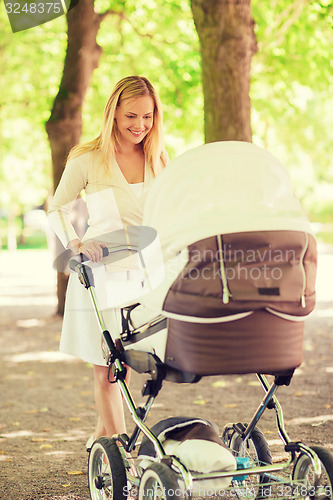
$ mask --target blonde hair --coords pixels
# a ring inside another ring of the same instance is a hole
[[[75,146],[69,153],[68,159],[77,157],[87,152],[95,150],[101,151],[104,164],[108,170],[111,158],[114,157],[120,145],[120,135],[115,118],[115,114],[116,108],[120,105],[123,100],[136,98],[149,95],[153,98],[154,106],[153,125],[149,132],[142,141],[144,154],[155,175],[166,165],[168,157],[164,147],[163,130],[163,114],[161,102],[154,88],[147,78],[139,76],[130,76],[124,78],[117,83],[105,106],[101,133],[93,140],[81,145]]]

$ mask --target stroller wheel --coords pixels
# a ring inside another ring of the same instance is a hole
[[[245,441],[242,438],[235,430],[230,436],[228,445],[235,457],[247,457],[250,461],[250,467],[253,467],[261,465],[272,464],[272,456],[267,442],[265,437],[259,428],[255,427],[252,432],[250,437]],[[233,487],[238,498],[244,498],[244,494],[247,500],[258,498],[269,498],[269,486],[264,484],[269,482],[269,479],[262,474],[256,474],[246,475],[246,470],[243,471],[246,478],[241,481],[233,480]]]
[[[118,500],[127,498],[127,487],[126,470],[118,447],[114,439],[106,437],[102,437],[93,443],[89,454],[88,469],[88,481],[91,500],[111,499]]]
[[[320,477],[316,480],[314,469],[310,458],[303,452],[297,459],[292,475],[292,480],[300,482],[296,485],[294,485],[294,492],[295,498],[310,499],[327,499],[332,498],[333,492],[333,454],[328,450],[320,446],[312,446],[311,448],[318,456],[322,469]]]
[[[139,489],[139,500],[184,500],[184,494],[180,484],[176,473],[164,463],[152,463],[144,472],[141,478]]]

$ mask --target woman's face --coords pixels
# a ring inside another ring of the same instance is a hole
[[[124,99],[117,108],[115,114],[115,118],[120,134],[123,145],[126,143],[136,145],[140,143],[152,128],[154,115],[154,99],[149,95],[144,96],[132,99]]]

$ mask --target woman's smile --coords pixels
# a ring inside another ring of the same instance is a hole
[[[144,130],[138,131],[129,129],[129,130],[135,137],[139,137],[146,131]]]
[[[142,96],[135,99],[127,99],[121,102],[115,113],[115,117],[117,125],[122,141],[129,142],[135,145],[141,142],[151,129],[154,121],[154,101],[150,95]]]

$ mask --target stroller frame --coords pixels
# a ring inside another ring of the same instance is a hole
[[[154,446],[158,462],[164,464],[180,478],[183,484],[183,496],[147,496],[139,490],[139,499],[160,498],[167,500],[174,498],[191,499],[192,483],[209,479],[228,478],[236,485],[236,495],[240,498],[296,498],[327,499],[332,497],[333,477],[333,455],[322,447],[311,448],[300,442],[291,441],[285,429],[283,411],[275,393],[280,385],[289,385],[292,376],[275,376],[274,382],[270,385],[265,375],[258,373],[256,375],[264,391],[265,395],[248,424],[232,423],[225,425],[221,437],[222,442],[228,446],[238,436],[247,447],[258,422],[266,409],[275,409],[277,429],[285,450],[290,456],[286,462],[251,466],[244,465],[234,471],[221,471],[209,473],[199,473],[191,471],[174,455],[167,455],[161,442],[145,423],[156,397],[161,389],[164,380],[180,383],[196,383],[202,377],[184,373],[168,367],[153,353],[131,350],[125,351],[112,338],[98,305],[92,270],[88,266],[80,263],[87,258],[81,254],[81,262],[73,258],[69,262],[69,267],[78,274],[79,279],[89,293],[101,332],[105,341],[103,351],[109,369],[108,382],[118,384],[125,403],[136,426],[130,436],[123,434],[110,438],[101,438],[96,440],[90,449],[89,464],[96,445],[103,445],[105,439],[120,443],[119,450],[126,472],[126,481],[131,484],[130,497],[141,485],[142,475],[138,469],[134,472],[126,456],[126,452],[131,453],[138,443],[138,438],[141,432]],[[147,373],[151,377],[145,382],[141,396],[148,396],[144,406],[138,407],[134,401],[125,380],[127,370],[125,364],[140,374]],[[113,480],[109,473],[104,477],[100,469],[98,477],[91,477],[89,465],[89,486],[92,499],[106,497],[94,496],[92,489],[99,490],[113,488]],[[249,494],[244,488],[245,479],[254,475],[260,475],[259,492]],[[289,488],[286,495],[271,495],[271,484],[280,484]],[[280,478],[274,474],[286,470],[293,465],[292,479]],[[139,251],[133,247],[122,245],[105,251],[106,254],[125,250]],[[146,330],[153,327],[166,318],[160,315],[144,326]],[[311,469],[313,476],[313,484],[309,484],[305,474]],[[323,471],[328,479],[328,483],[325,487],[320,484]],[[112,491],[110,498],[119,499]],[[115,380],[109,379],[111,370]],[[164,483],[160,483],[158,493]]]

